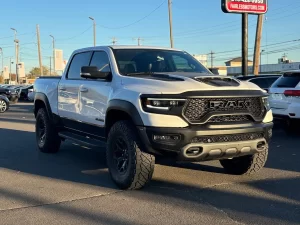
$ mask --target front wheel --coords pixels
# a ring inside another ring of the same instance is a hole
[[[107,159],[107,163],[111,177],[118,187],[122,189],[139,189],[143,187],[148,184],[152,177],[154,170],[155,161],[155,157],[152,155],[141,151],[140,146],[140,142],[136,131],[134,127],[131,122],[127,121],[119,121],[114,124],[110,130],[108,137],[107,144],[107,150],[106,155]]]
[[[8,106],[7,102],[1,99],[0,100],[0,113],[3,113],[7,110]]]
[[[252,175],[260,171],[264,166],[267,160],[268,156],[268,147],[265,147],[267,148],[263,151],[259,153],[257,153],[253,155],[244,156],[231,159],[228,159],[220,160],[221,165],[222,165],[226,172],[231,173],[229,174],[241,175],[245,174],[246,175]]]

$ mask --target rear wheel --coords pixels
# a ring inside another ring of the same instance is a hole
[[[45,108],[40,108],[37,114],[36,121],[36,137],[37,145],[40,151],[46,153],[54,153],[58,152],[60,147],[61,141],[60,137],[59,137],[55,127],[50,120],[46,111]]]
[[[297,132],[298,130],[299,124],[300,124],[299,120],[293,119],[288,119],[285,121],[284,128],[286,133],[288,134],[292,134]]]
[[[111,177],[118,187],[122,189],[139,189],[145,186],[152,178],[155,162],[155,157],[152,155],[141,151],[140,146],[140,142],[136,131],[134,126],[128,121],[119,121],[113,125],[109,133],[107,143],[107,150],[106,155],[107,159],[107,163]]]
[[[267,160],[268,156],[268,147],[265,147],[267,148],[263,151],[259,153],[257,153],[253,155],[239,157],[231,159],[220,160],[221,165],[224,167],[225,171],[231,174],[239,175],[243,175],[243,174],[247,175],[251,175],[256,173],[260,171],[264,166]]]
[[[7,110],[8,106],[7,102],[1,99],[0,100],[0,113],[3,113]]]

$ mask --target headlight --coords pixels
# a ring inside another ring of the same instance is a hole
[[[145,111],[154,111],[152,110],[159,111],[170,111],[170,110],[183,107],[186,101],[185,99],[170,99],[152,98],[142,98],[142,104]]]
[[[270,109],[270,105],[269,102],[268,97],[264,97],[263,99],[262,97],[262,100],[267,111],[271,110]]]

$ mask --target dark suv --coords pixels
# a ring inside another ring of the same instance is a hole
[[[0,88],[0,95],[6,96],[8,98],[10,102],[17,102],[18,100],[18,94],[16,90],[7,88]]]
[[[235,77],[240,80],[245,81],[251,82],[257,85],[261,88],[269,92],[269,89],[272,85],[281,75],[277,74],[267,74],[263,75],[257,75],[259,76],[253,75],[245,76],[241,76]]]

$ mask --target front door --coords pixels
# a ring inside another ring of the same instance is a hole
[[[108,98],[112,90],[111,81],[103,80],[100,79],[96,80],[87,79],[79,88],[79,99],[80,99],[78,107],[79,109],[77,118],[84,123],[90,125],[90,132],[97,136],[101,137],[105,137],[105,131],[104,127],[105,123],[105,117],[108,104]],[[92,56],[90,66],[96,66],[99,71],[106,72],[110,72],[110,65],[108,55],[105,51],[95,51]]]

